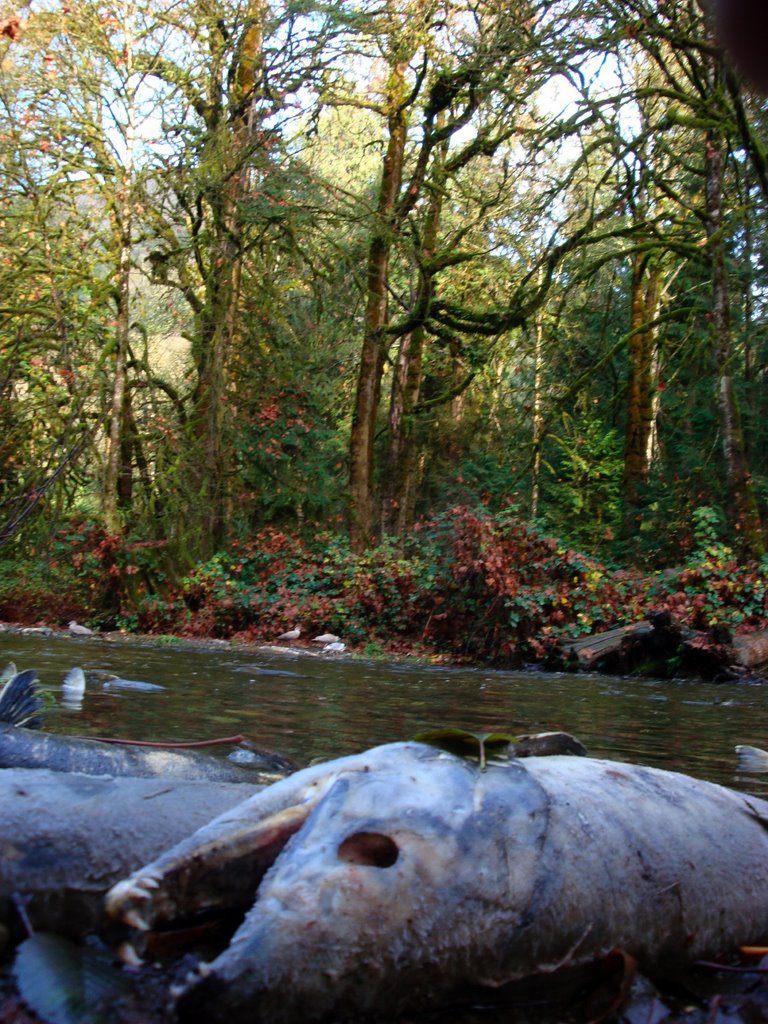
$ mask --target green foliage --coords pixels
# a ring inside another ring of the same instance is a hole
[[[285,521],[293,522],[298,518],[314,521],[327,519],[339,511],[345,458],[332,417],[324,406],[322,389],[311,390],[285,386],[260,402],[247,423],[241,421],[233,438],[233,447],[237,457],[242,484],[250,495],[256,520],[275,523]]]
[[[546,518],[560,534],[567,537],[572,544],[594,552],[618,533],[621,513],[621,485],[623,466],[621,443],[616,431],[610,428],[595,414],[589,413],[575,420],[568,416],[563,416],[563,430],[559,436],[551,436],[550,441],[556,448],[556,456],[552,461],[556,479],[549,485]]]
[[[48,619],[52,608],[56,610],[57,621],[64,623],[75,617],[86,622],[94,609],[101,607],[104,596],[104,561],[109,561],[111,544],[105,533],[91,521],[74,517],[65,527],[25,554],[19,554],[14,558],[0,563],[0,615],[12,621],[34,621]]]
[[[181,578],[171,580],[158,568],[164,549],[122,542],[85,519],[73,520],[67,532],[55,536],[47,549],[25,563],[23,584],[7,562],[0,578],[0,616],[18,621],[49,618],[54,606],[62,624],[74,617],[94,625],[115,624],[93,611],[119,596],[118,624],[156,635],[160,642],[173,643],[178,636],[233,638],[239,641],[271,642],[292,623],[300,625],[306,639],[321,631],[339,634],[350,649],[369,657],[421,653],[504,666],[543,661],[559,639],[576,637],[642,619],[649,610],[668,609],[677,620],[702,631],[718,624],[733,629],[768,628],[768,561],[739,565],[728,548],[717,541],[718,515],[703,507],[694,518],[697,547],[682,569],[650,576],[616,570],[524,524],[512,508],[496,512],[459,506],[419,524],[404,553],[390,542],[363,554],[353,553],[342,536],[319,532],[308,541],[269,527],[219,553]]]
[[[704,183],[705,130],[731,139],[721,176],[723,225],[715,234],[727,264],[733,330],[726,362],[744,415],[751,475],[762,511],[768,509],[768,400],[764,382],[768,320],[758,269],[766,263],[765,198],[749,164],[766,124],[761,105],[709,90],[718,67],[698,72],[688,50],[714,61],[700,5],[637,3],[635,10],[609,0],[594,10],[587,41],[580,4],[563,3],[555,19],[521,11],[447,4],[442,32],[412,37],[416,21],[377,9],[343,23],[289,7],[269,13],[261,37],[271,89],[244,103],[244,8],[218,0],[208,9],[164,11],[143,3],[105,19],[97,6],[31,11],[20,33],[2,36],[0,167],[0,505],[9,521],[61,470],[37,523],[27,520],[19,546],[1,567],[0,610],[10,617],[39,618],[56,613],[124,627],[265,636],[298,616],[372,647],[407,637],[468,657],[536,656],[536,637],[612,622],[610,598],[627,596],[614,575],[570,550],[655,568],[679,565],[712,594],[696,621],[741,613],[725,599],[739,534],[722,449],[730,419],[718,412]],[[366,261],[373,242],[391,247],[383,288],[388,305],[372,387],[375,481],[385,490],[391,434],[386,405],[401,340],[423,340],[403,418],[413,478],[390,503],[424,518],[415,533],[360,557],[340,539],[315,540],[318,531],[342,531],[347,504],[348,447],[370,280]],[[634,537],[620,539],[622,470],[633,266],[638,252],[660,271],[651,367],[656,442]],[[415,46],[402,83],[408,111],[402,189],[383,234],[375,210],[387,125],[381,92],[387,58]],[[589,59],[589,49],[617,68],[615,83],[573,78],[573,117],[550,121],[533,94]],[[544,435],[535,518],[563,543],[548,553],[544,539],[503,510],[532,508],[533,440]],[[118,346],[115,280],[127,259],[130,325]],[[153,89],[136,91],[135,60],[154,68]],[[643,130],[630,136],[618,109],[632,109]],[[677,82],[674,118],[662,82]],[[82,458],[68,460],[81,438],[88,439]],[[757,591],[744,614],[760,617]]]
[[[616,622],[617,608],[627,615],[634,592],[630,579],[617,579],[598,563],[524,527],[511,511],[494,514],[457,507],[440,517],[422,523],[404,555],[389,542],[363,554],[352,553],[341,537],[319,533],[309,545],[281,531],[266,529],[207,561],[162,596],[149,595],[138,605],[137,618],[142,630],[263,640],[273,639],[291,623],[301,623],[305,634],[331,630],[370,656],[422,646],[463,658],[512,663],[545,656],[547,644],[564,633],[583,633]]]
[[[723,625],[735,633],[744,628],[765,628],[768,609],[768,560],[746,564],[739,562],[731,548],[721,542],[722,518],[718,511],[707,505],[694,510],[692,514],[695,549],[682,570],[664,574],[652,593],[658,606],[667,609],[676,618],[699,630],[706,630]]]
[[[733,554],[732,549],[723,544],[720,539],[723,527],[722,515],[712,507],[706,506],[701,506],[693,510],[691,516],[693,524],[693,534],[695,545],[693,559],[696,564],[706,560],[723,561]]]
[[[40,534],[35,545],[0,564],[0,616],[13,621],[49,620],[53,608],[57,621],[65,623],[73,618],[101,627],[123,626],[138,628],[135,606],[148,593],[163,587],[165,576],[162,561],[166,545],[162,542],[135,540],[131,537],[107,532],[92,516],[77,514],[51,535]]]
[[[457,508],[424,529],[432,534],[430,549],[438,566],[431,579],[432,608],[426,636],[466,657],[503,662],[543,658],[548,644],[563,634],[574,635],[615,624],[619,608],[625,616],[635,610],[637,597],[632,578],[615,576],[594,560],[524,525],[512,512],[491,515],[483,510]]]

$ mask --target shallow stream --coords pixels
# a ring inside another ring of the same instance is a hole
[[[450,725],[476,731],[535,732],[562,729],[575,734],[592,754],[672,769],[762,794],[768,777],[737,775],[734,744],[745,743],[768,747],[768,692],[760,685],[660,681],[585,675],[510,672],[355,660],[345,656],[240,649],[225,645],[209,648],[179,644],[163,645],[0,632],[0,669],[12,659],[20,669],[34,668],[56,701],[46,711],[46,728],[51,732],[160,741],[187,741],[242,734],[259,746],[294,757],[301,762],[350,753],[378,743],[410,738],[421,730]],[[68,670],[76,665],[166,687],[163,691],[139,692],[108,689],[97,683],[88,687],[80,709],[67,708],[61,701],[61,683]],[[224,757],[228,748],[214,748]]]

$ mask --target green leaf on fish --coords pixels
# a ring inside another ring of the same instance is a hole
[[[507,733],[484,733],[448,727],[425,731],[413,736],[416,741],[425,743],[467,759],[478,760],[482,771],[486,770],[488,758],[506,754],[510,745],[516,742],[517,737]]]
[[[36,933],[22,943],[17,950],[13,971],[21,997],[40,1019],[51,1024],[105,1024],[114,1019],[114,1001],[130,994],[132,990],[129,980],[113,963],[109,954],[87,947],[80,947],[59,936],[43,933]]]

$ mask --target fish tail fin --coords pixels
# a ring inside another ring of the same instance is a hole
[[[40,728],[43,723],[41,713],[44,704],[37,692],[37,673],[32,669],[15,674],[0,687],[0,722],[30,728]]]
[[[18,673],[15,663],[11,661],[6,666],[0,673],[0,687]]]
[[[62,683],[62,689],[65,694],[71,697],[82,697],[85,691],[86,683],[84,672],[80,667],[73,667],[67,674]]]
[[[735,747],[738,759],[738,769],[742,771],[751,772],[768,772],[768,753],[756,747],[745,745],[739,745]]]

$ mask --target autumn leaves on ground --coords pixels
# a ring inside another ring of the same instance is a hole
[[[644,619],[648,613],[666,611],[679,623],[704,632],[716,625],[738,635],[768,626],[768,581],[763,563],[738,562],[730,549],[716,539],[712,509],[700,509],[679,567],[661,572],[614,570],[523,525],[515,514],[456,507],[437,519],[421,523],[403,553],[386,544],[359,555],[352,553],[341,537],[323,534],[302,542],[279,530],[265,529],[174,580],[157,570],[158,549],[123,543],[91,524],[75,523],[18,572],[3,576],[0,586],[0,618],[27,624],[38,622],[64,626],[72,618],[98,628],[202,638],[224,638],[242,642],[271,642],[285,630],[297,624],[306,638],[326,631],[342,637],[349,651],[366,654],[412,655],[508,666],[546,662],[558,642]]]

